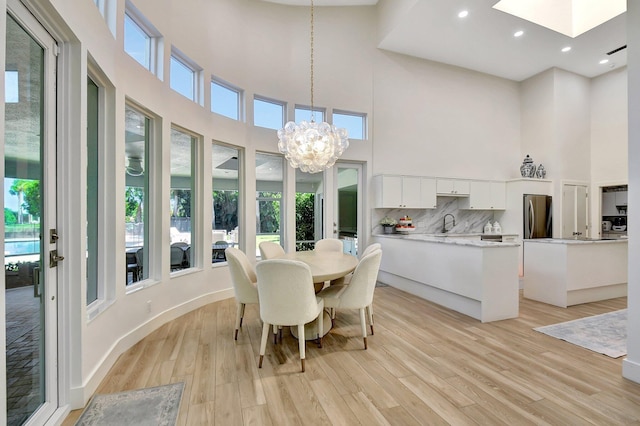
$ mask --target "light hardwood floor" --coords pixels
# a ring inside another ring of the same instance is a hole
[[[640,386],[621,377],[622,358],[613,359],[536,332],[531,328],[626,308],[626,298],[574,306],[566,309],[522,299],[519,318],[483,324],[473,319],[390,287],[383,286],[376,289],[374,305],[375,335],[368,337],[369,349],[364,351],[357,311],[339,311],[335,326],[325,338],[323,349],[307,342],[306,372],[301,374],[296,341],[285,328],[283,342],[276,345],[269,341],[262,370],[257,365],[261,330],[257,306],[247,306],[244,324],[236,343],[233,339],[235,303],[232,299],[208,305],[161,327],[122,355],[98,389],[98,393],[110,393],[182,381],[186,384],[178,421],[179,425],[314,425],[319,424],[462,425],[471,424],[494,425],[599,425],[640,424]],[[72,425],[81,413],[79,409],[69,415],[63,424]]]

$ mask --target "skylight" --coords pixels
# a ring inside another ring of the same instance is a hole
[[[492,7],[498,10],[508,13],[568,36],[574,38],[596,27],[626,11],[626,0],[501,0]]]

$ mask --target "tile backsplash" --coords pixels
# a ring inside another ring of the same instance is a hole
[[[459,197],[437,197],[437,208],[433,209],[372,209],[372,234],[379,234],[383,232],[381,225],[379,223],[383,217],[388,216],[397,220],[402,216],[407,215],[411,217],[413,224],[416,228],[416,233],[438,233],[442,232],[443,226],[443,219],[446,214],[452,214],[455,219],[455,226],[448,231],[451,233],[482,233],[485,224],[489,221],[494,222],[494,212],[485,210],[460,210],[458,206]],[[447,222],[450,227],[450,217]]]

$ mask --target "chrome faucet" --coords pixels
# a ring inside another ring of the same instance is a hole
[[[454,226],[455,228],[455,217],[451,214],[445,214],[443,218],[443,225],[442,232],[445,233],[452,229]],[[447,216],[451,216],[452,219],[452,223],[450,228],[448,230],[447,227],[447,221],[446,223]]]

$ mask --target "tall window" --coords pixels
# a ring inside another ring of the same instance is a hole
[[[171,259],[170,263],[171,271],[181,270],[193,266],[194,253],[192,247],[195,247],[194,243],[192,226],[195,210],[194,206],[195,186],[194,182],[195,170],[195,149],[197,138],[183,131],[173,128],[171,132],[171,156],[170,165],[171,173],[170,198],[171,213],[170,224]]]
[[[283,128],[285,117],[285,103],[269,99],[255,96],[254,101],[254,125],[256,126],[268,128],[277,130]]]
[[[151,119],[141,112],[128,105],[125,108],[125,154],[126,158],[125,191],[126,250],[127,258],[127,285],[149,278],[149,261],[150,257],[149,230],[149,211],[150,201],[148,159]]]
[[[211,111],[235,120],[240,120],[242,108],[242,90],[220,81],[212,80],[211,83]]]
[[[198,87],[200,67],[199,67],[183,54],[173,47],[172,52],[170,66],[170,87],[174,90],[191,100],[195,102],[199,102],[198,95]]]
[[[100,167],[99,160],[99,132],[98,127],[100,110],[99,101],[99,87],[91,78],[87,78],[87,168],[86,172],[87,188],[86,196],[87,236],[86,246],[87,250],[86,263],[87,275],[86,279],[87,293],[87,306],[98,299],[98,248],[99,200],[98,172]]]
[[[127,53],[148,70],[157,75],[161,74],[160,69],[162,61],[162,53],[159,47],[160,34],[129,1],[127,1],[124,19],[124,50]]]
[[[322,217],[323,195],[324,191],[323,182],[323,173],[318,173],[312,174],[303,172],[295,168],[296,176],[296,193],[295,197],[296,205],[296,251],[313,250],[315,241],[322,239]]]
[[[240,181],[242,161],[242,153],[239,149],[216,142],[212,146],[212,186],[213,212],[212,235],[212,263],[227,261],[224,252],[227,246],[238,246],[241,240],[240,217],[240,204],[242,199],[240,191],[241,185]]]
[[[256,186],[257,190],[256,199],[256,256],[259,256],[259,244],[263,241],[271,241],[283,245],[283,215],[284,211],[282,204],[283,194],[284,168],[282,156],[262,153],[256,153]]]
[[[364,114],[333,110],[333,119],[332,124],[339,128],[343,128],[347,129],[349,139],[366,139],[366,114]]]

